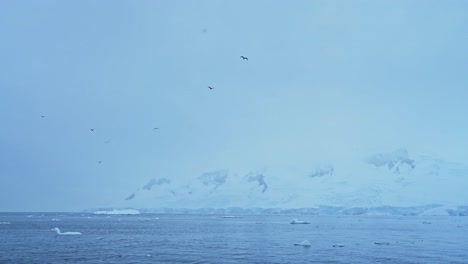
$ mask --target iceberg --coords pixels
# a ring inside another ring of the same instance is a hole
[[[81,235],[81,233],[79,232],[66,232],[62,233],[59,228],[55,227],[54,229],[51,229],[51,231],[55,231],[56,233],[56,235]]]
[[[310,224],[310,222],[297,220],[298,219],[294,219],[289,223],[292,224]]]
[[[100,215],[136,215],[140,214],[139,210],[131,209],[115,210],[115,209],[111,211],[97,211],[93,212],[93,214]]]
[[[308,240],[304,240],[304,241],[300,243],[296,243],[293,245],[297,246],[310,247],[311,245],[309,241]]]

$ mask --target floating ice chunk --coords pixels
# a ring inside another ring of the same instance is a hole
[[[310,247],[311,245],[309,241],[308,240],[304,240],[304,241],[300,243],[296,243],[293,245],[297,246]]]
[[[11,224],[11,222],[0,222],[0,225],[4,225]]]
[[[53,217],[52,221],[60,221],[62,219],[54,218]]]
[[[376,242],[373,244],[380,245],[390,245],[390,243],[388,242]]]
[[[51,229],[51,231],[55,231],[57,235],[81,235],[81,233],[79,232],[66,232],[62,233],[59,228],[55,227],[57,228]]]
[[[336,247],[344,247],[344,245],[342,244],[334,244],[331,246]]]
[[[310,223],[306,221],[302,221],[295,219],[294,219],[289,223],[292,224],[310,224]]]

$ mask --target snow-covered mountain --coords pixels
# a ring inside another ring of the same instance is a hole
[[[116,207],[148,208],[186,208],[190,209],[207,208],[280,208],[284,209],[315,208],[325,205],[335,208],[347,208],[350,215],[360,212],[372,213],[368,208],[425,206],[430,205],[439,205],[448,206],[444,212],[455,210],[459,206],[468,204],[468,165],[444,161],[428,155],[412,154],[403,148],[391,152],[371,153],[366,157],[352,158],[348,160],[333,161],[326,164],[315,164],[284,168],[277,166],[242,171],[235,168],[221,168],[198,173],[190,177],[180,177],[180,179],[155,178],[146,183],[142,183],[142,188],[136,192],[130,193],[127,198],[123,197]],[[422,211],[434,208],[430,206]],[[379,214],[377,209],[373,213]]]

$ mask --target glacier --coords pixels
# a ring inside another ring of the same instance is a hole
[[[465,186],[468,186],[468,165],[444,160],[430,155],[412,153],[405,149],[397,149],[393,151],[370,153],[364,156],[338,160],[329,160],[319,163],[312,161],[308,164],[283,167],[277,164],[251,169],[235,169],[221,168],[198,173],[192,176],[173,177],[157,182],[153,180],[144,186],[152,185],[131,199],[120,199],[111,206],[117,208],[140,208],[186,212],[199,211],[227,213],[238,213],[226,211],[226,208],[239,208],[239,213],[243,213],[261,208],[265,214],[277,210],[287,214],[289,209],[297,213],[359,215],[419,215],[423,214],[440,215],[468,215],[468,198]]]

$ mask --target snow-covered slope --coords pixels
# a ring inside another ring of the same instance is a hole
[[[221,168],[198,173],[190,177],[153,179],[139,190],[122,199],[116,206],[138,208],[226,208],[230,207],[253,208],[310,208],[326,205],[348,208],[363,208],[387,206],[399,207],[418,206],[436,204],[451,207],[468,204],[468,194],[465,189],[468,184],[468,165],[449,162],[426,155],[412,154],[403,149],[393,151],[378,153],[371,153],[366,157],[354,157],[347,160],[333,161],[326,164],[303,165],[295,167],[282,168],[278,166],[242,171],[235,168]]]

